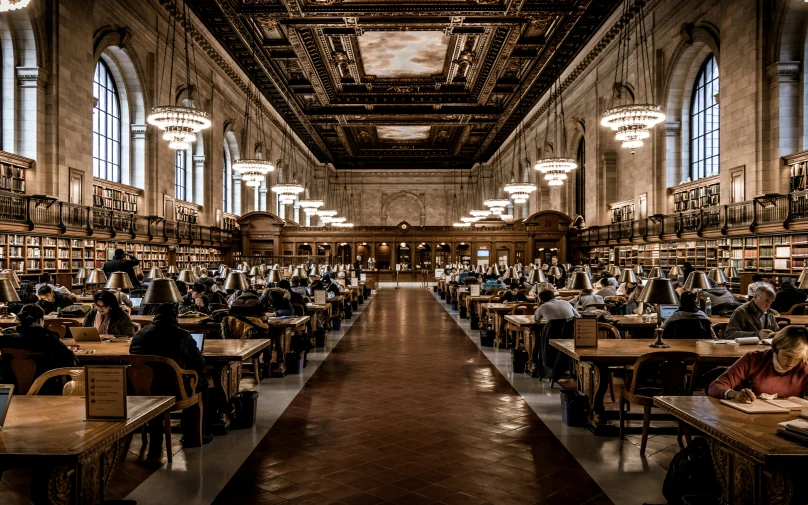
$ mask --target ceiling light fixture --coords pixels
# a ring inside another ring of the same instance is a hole
[[[489,207],[490,213],[498,216],[504,213],[505,209],[511,202],[507,199],[491,199],[483,201],[483,204],[488,207]]]
[[[272,187],[272,191],[277,193],[279,202],[287,205],[293,203],[297,197],[297,195],[303,192],[304,188],[300,184],[294,183],[289,183],[285,184],[277,184]]]
[[[299,206],[303,208],[305,213],[309,215],[316,215],[319,208],[324,206],[324,202],[321,200],[315,200],[308,199],[299,201]]]
[[[491,214],[490,210],[472,210],[469,212],[471,216],[479,218],[484,218]]]
[[[567,158],[565,154],[567,139],[563,103],[563,93],[558,80],[553,91],[548,99],[553,101],[552,106],[548,107],[543,151],[543,155],[552,152],[553,156],[547,156],[537,160],[534,169],[542,173],[549,186],[560,186],[567,177],[568,173],[577,168],[577,164],[573,159]],[[550,119],[553,114],[553,144],[549,143]],[[561,156],[555,156],[553,145]],[[559,106],[560,108],[560,120],[559,117]]]
[[[470,227],[471,225],[471,223],[461,222],[457,222],[453,223],[454,228],[455,227]]]
[[[27,7],[31,0],[0,0],[0,12],[7,12]]]

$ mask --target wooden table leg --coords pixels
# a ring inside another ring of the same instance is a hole
[[[617,434],[619,430],[618,427],[608,422],[605,417],[604,397],[608,389],[609,381],[609,371],[608,366],[597,366],[591,362],[579,361],[576,364],[578,379],[578,386],[579,390],[588,396],[589,404],[589,424],[590,430],[597,435],[613,436]]]
[[[528,360],[526,364],[526,371],[535,377],[537,368],[537,364],[533,359],[536,342],[536,338],[534,330],[529,329],[524,329],[525,349],[528,354]]]
[[[80,461],[54,465],[42,465],[35,468],[32,483],[32,499],[38,505],[66,505],[74,503],[80,505],[96,505],[104,501],[106,493],[119,460],[124,441],[117,440],[93,453],[90,458]]]

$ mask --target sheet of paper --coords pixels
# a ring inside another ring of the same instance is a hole
[[[769,404],[763,401],[758,400],[748,403],[739,402],[735,400],[721,399],[720,403],[727,406],[748,414],[777,413],[786,413],[791,412],[787,409],[778,407]]]

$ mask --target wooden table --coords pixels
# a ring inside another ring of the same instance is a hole
[[[700,356],[700,362],[718,366],[729,366],[749,351],[767,349],[766,345],[750,345],[740,346],[725,344],[713,344],[708,340],[677,339],[665,340],[671,347],[667,349],[650,349],[651,339],[599,339],[597,347],[580,347],[576,348],[572,339],[550,339],[550,345],[575,360],[578,379],[578,389],[587,394],[590,402],[589,417],[590,428],[597,434],[611,436],[617,433],[617,426],[608,422],[617,418],[618,412],[605,411],[603,400],[609,384],[609,367],[621,366],[634,364],[641,354],[659,351],[667,352],[678,351],[697,352]]]
[[[520,304],[516,302],[510,303],[482,303],[480,307],[492,316],[493,326],[495,332],[494,347],[499,347],[503,339],[503,336],[505,324],[505,316],[509,314]]]
[[[278,318],[270,317],[265,321],[269,328],[269,334],[270,338],[273,342],[271,352],[271,358],[267,364],[265,354],[265,365],[270,366],[268,374],[272,377],[284,377],[286,374],[286,367],[285,358],[291,349],[292,336],[297,332],[307,332],[308,325],[307,323],[311,320],[311,316],[297,316],[289,318]]]
[[[471,319],[471,330],[478,329],[479,322],[483,317],[481,305],[483,303],[489,302],[495,296],[491,295],[482,295],[472,296],[470,295],[465,298],[467,305],[467,310],[468,314]]]
[[[726,503],[741,504],[795,504],[808,502],[808,481],[805,477],[808,466],[808,447],[777,435],[777,423],[794,419],[797,413],[749,415],[721,404],[716,399],[702,396],[690,397],[670,397],[658,396],[653,399],[656,406],[707,435],[714,468]]]
[[[316,332],[317,328],[317,324],[316,323],[319,317],[321,319],[326,330],[331,329],[332,323],[332,306],[328,303],[320,305],[309,303],[305,307],[307,313],[311,318],[311,324],[312,332]]]
[[[220,327],[219,323],[211,322],[202,322],[209,318],[206,314],[205,316],[189,317],[178,317],[177,322],[182,328],[190,332],[199,332],[218,331]],[[132,321],[141,325],[141,327],[151,323],[153,320],[154,315],[130,315]],[[15,318],[0,318],[0,328],[17,326],[20,322]],[[84,322],[84,317],[76,317],[72,318],[63,318],[75,320],[80,324]]]
[[[535,321],[534,315],[508,315],[504,316],[505,321],[521,329],[524,333],[525,349],[528,354],[528,360],[526,364],[526,371],[533,375],[536,370],[537,364],[533,359],[538,333],[544,325],[545,321]]]
[[[85,398],[70,396],[13,396],[5,423],[0,433],[0,468],[34,467],[35,471],[32,486],[32,496],[37,504],[69,504],[94,505],[103,501],[120,457],[133,433],[149,421],[161,415],[176,403],[173,397],[128,396],[128,420],[119,422],[85,421]]]

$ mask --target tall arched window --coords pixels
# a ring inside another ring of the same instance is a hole
[[[715,57],[711,53],[703,64],[697,76],[692,97],[690,111],[691,120],[690,127],[690,174],[692,181],[719,173],[719,106],[715,99],[715,95],[719,92],[719,71]]]
[[[223,212],[228,212],[229,189],[228,166],[229,161],[227,155],[226,148],[223,147],[223,171],[222,175],[223,179]]]
[[[95,70],[93,89],[93,95],[97,100],[93,110],[93,176],[116,182],[121,182],[121,112],[119,94],[108,66],[100,59]]]
[[[185,150],[177,150],[175,153],[175,198],[178,200],[186,200],[187,194],[186,182],[187,172],[187,168],[186,161],[187,155]]]
[[[578,168],[575,174],[575,213],[578,215],[584,215],[585,211],[586,198],[585,193],[585,140],[583,137],[579,143],[576,154],[576,161],[578,165]]]

